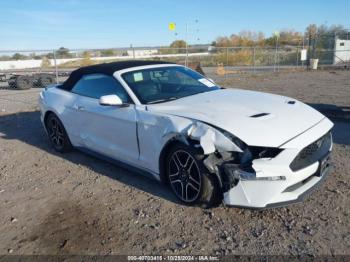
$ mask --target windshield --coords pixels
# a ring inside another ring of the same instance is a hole
[[[178,66],[180,67],[166,67],[147,69],[125,73],[121,76],[138,98],[142,104],[160,103],[173,100],[200,93],[212,91],[220,89],[219,87],[198,73],[190,69]]]

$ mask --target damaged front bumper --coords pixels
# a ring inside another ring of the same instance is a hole
[[[225,178],[223,188],[223,200],[226,205],[233,206],[257,209],[262,209],[282,206],[300,201],[318,185],[322,182],[327,175],[332,169],[332,165],[330,161],[330,155],[332,148],[332,137],[329,131],[330,125],[325,122],[313,128],[282,146],[283,151],[273,158],[263,158],[253,160],[250,166],[231,164],[223,164],[223,171],[221,176]],[[318,141],[322,141],[318,149],[309,163],[297,170],[293,170],[292,164],[296,158],[311,146],[318,144]],[[315,141],[313,137],[320,137]]]
[[[241,170],[237,172],[238,169],[231,170],[231,174],[226,174],[227,177],[233,177],[231,187],[228,191],[224,193],[224,204],[231,206],[242,207],[258,209],[262,209],[282,206],[302,201],[306,195],[312,191],[315,187],[321,183],[332,169],[332,166],[327,157],[327,161],[320,161],[298,172],[296,172],[291,176],[269,176],[259,177],[253,176],[251,172],[247,180],[247,172]],[[237,180],[237,174],[242,176]]]

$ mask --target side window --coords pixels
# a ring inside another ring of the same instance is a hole
[[[114,94],[119,96],[124,103],[131,103],[131,100],[124,88],[117,80],[110,76],[101,74],[89,74],[91,75],[86,75],[81,78],[75,85],[72,89],[72,92],[80,95],[98,99],[102,96]]]

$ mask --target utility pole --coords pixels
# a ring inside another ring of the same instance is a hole
[[[186,23],[186,32],[185,36],[186,50],[186,54],[185,65],[187,68],[188,64],[188,23]]]
[[[276,68],[278,61],[277,62],[278,58],[278,44],[279,36],[279,32],[275,32],[275,57],[274,61],[275,59],[274,64],[274,72],[276,72]]]
[[[189,52],[189,46],[190,48],[188,41],[189,43],[189,29],[190,25],[189,22],[186,22],[185,27],[185,35],[184,39],[185,43],[185,66],[188,66]],[[169,25],[169,29],[170,31],[174,31],[176,28],[176,24],[174,23],[170,23]],[[195,22],[197,25],[199,21],[196,18]],[[197,28],[196,32],[200,31]],[[176,32],[175,35],[178,35]],[[199,41],[199,38],[198,39]]]
[[[304,32],[302,39],[302,50],[306,49],[305,48],[305,34]],[[301,61],[302,69],[304,66],[304,60]]]
[[[55,68],[56,80],[56,84],[59,84],[58,74],[58,70],[56,58],[56,54],[55,50],[53,50],[54,64]]]
[[[256,64],[254,63],[256,63],[255,59],[256,55],[256,48],[254,45],[253,52],[253,73],[257,72],[256,71]]]
[[[131,51],[132,51],[133,58],[135,61],[136,56],[135,55],[135,49],[132,44],[130,44]]]

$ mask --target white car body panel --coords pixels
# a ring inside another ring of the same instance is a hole
[[[180,139],[182,138],[191,137],[199,141],[205,152],[205,147],[210,148],[208,153],[214,152],[216,149],[221,150],[224,148],[233,151],[233,149],[240,151],[231,141],[208,125],[202,124],[200,126],[194,121],[190,119],[174,116],[154,113],[144,109],[139,108],[138,113],[138,129],[140,152],[140,163],[149,170],[151,170],[156,173],[160,172],[159,167],[159,163],[153,159],[159,159],[160,154],[165,144],[173,138],[176,137]],[[210,133],[214,135],[213,141],[205,141],[206,136],[200,137],[201,136],[193,137],[197,134],[193,131],[200,129],[197,127],[200,127],[210,131]]]
[[[323,119],[323,115],[307,105],[289,98],[265,93],[235,89],[214,91],[192,96],[162,104],[152,105],[148,107],[150,111],[160,112],[195,119],[221,128],[229,132],[238,137],[247,144],[253,146],[257,146],[278,147],[290,139],[298,135]],[[253,118],[249,116],[262,113],[269,113],[266,117]],[[288,104],[287,101],[295,101],[295,104]]]
[[[229,205],[261,208],[278,203],[295,200],[320,181],[321,177],[311,177],[318,170],[320,163],[316,162],[294,173],[289,166],[301,150],[329,132],[333,125],[326,117],[307,105],[291,98],[258,92],[235,89],[226,89],[203,93],[160,104],[142,105],[131,89],[123,79],[122,74],[130,71],[161,67],[178,66],[163,64],[137,67],[116,71],[113,75],[124,87],[135,104],[118,108],[99,105],[98,99],[83,97],[55,87],[48,88],[40,94],[39,101],[42,123],[48,111],[54,112],[60,119],[65,127],[73,146],[85,148],[137,167],[150,173],[160,181],[160,158],[162,150],[167,143],[175,138],[186,143],[186,139],[197,140],[206,156],[214,152],[242,152],[240,148],[217,128],[224,130],[237,137],[249,146],[280,148],[284,150],[274,158],[262,158],[253,160],[252,166],[257,178],[276,177],[284,176],[284,180],[269,181],[265,180],[242,180],[234,187],[224,193],[224,202]],[[310,177],[310,181],[291,192],[283,192],[288,188]],[[259,117],[251,117],[263,113],[267,114]]]
[[[102,106],[98,103],[96,103],[96,99],[79,96],[75,105],[74,106],[76,113],[75,121],[69,125],[77,126],[74,128],[80,130],[80,136],[78,142],[80,146],[92,149],[99,153],[111,156],[117,155],[119,160],[124,161],[128,161],[136,164],[138,160],[138,150],[136,128],[136,112],[133,105],[117,110],[113,107],[106,106]]]
[[[258,159],[253,161],[253,166],[257,177],[275,177],[283,175],[286,179],[282,181],[242,181],[234,188],[224,194],[225,204],[250,207],[252,203],[256,208],[263,207],[269,204],[273,204],[283,202],[296,200],[300,195],[302,193],[310,189],[322,179],[322,177],[314,177],[307,183],[306,183],[295,191],[291,192],[282,192],[287,188],[300,182],[308,178],[312,174],[316,173],[319,167],[319,163],[317,162],[299,171],[293,172],[289,167],[289,165],[305,145],[308,145],[314,141],[315,136],[320,137],[328,132],[333,126],[332,122],[326,118],[320,122],[320,123],[289,142],[283,146],[284,150],[276,157],[272,159]],[[259,195],[255,193],[259,191]]]

